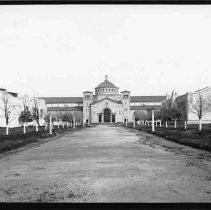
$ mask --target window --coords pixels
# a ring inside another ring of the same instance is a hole
[[[124,95],[123,98],[126,99],[128,98],[128,95]]]
[[[90,99],[90,95],[85,95],[85,99]]]

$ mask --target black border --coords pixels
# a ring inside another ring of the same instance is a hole
[[[26,5],[49,4],[150,4],[169,4],[178,5],[185,4],[187,5],[192,4],[196,5],[211,4],[211,0],[0,0],[0,5]]]
[[[106,209],[111,210],[115,209],[128,210],[149,209],[158,210],[189,210],[197,210],[195,209],[206,210],[211,209],[211,203],[0,203],[0,209],[10,209],[21,210],[28,209],[26,210],[43,209],[51,209],[55,210],[60,209],[58,210],[66,209],[64,210],[73,209],[82,209],[99,210],[97,209],[104,210]]]

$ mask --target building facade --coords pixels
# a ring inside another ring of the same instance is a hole
[[[211,87],[205,87],[207,88],[200,89],[196,91],[191,92],[187,92],[186,94],[178,96],[174,99],[171,100],[171,104],[181,113],[181,118],[182,120],[186,120],[188,124],[197,124],[199,120],[200,109],[201,109],[202,115],[201,119],[205,125],[206,124],[211,123]]]
[[[28,100],[24,102],[23,97],[18,97],[18,93],[10,92],[5,89],[0,88],[0,127],[6,127],[8,124],[8,127],[18,127],[22,125],[22,124],[19,119],[22,111],[24,110],[24,103],[28,110],[32,113],[33,113],[33,99],[28,97]],[[37,98],[37,103],[38,113],[41,113],[42,113],[42,115],[40,114],[39,123],[42,126],[45,122],[44,118],[47,114],[47,107],[45,103],[45,100]],[[31,124],[35,124],[35,122],[31,122]],[[8,119],[6,119],[6,116],[8,116]]]
[[[95,92],[89,91],[83,91],[83,97],[43,97],[46,103],[48,108],[48,112],[53,115],[69,113],[73,115],[77,114],[82,117],[78,119],[84,124],[97,123],[105,123],[132,122],[134,119],[134,113],[137,111],[146,111],[153,108],[160,108],[162,103],[166,100],[166,96],[131,96],[130,91],[126,90],[120,92],[118,87],[108,80],[108,76],[106,74],[105,80],[96,87],[95,88]]]

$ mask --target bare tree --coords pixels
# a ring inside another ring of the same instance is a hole
[[[200,91],[192,97],[192,101],[190,102],[192,102],[190,106],[190,112],[194,113],[198,117],[199,121],[199,130],[202,130],[202,124],[201,120],[203,116],[204,116],[209,112],[211,111],[210,97],[205,96],[204,97]]]
[[[2,117],[5,118],[6,130],[6,134],[7,136],[9,132],[8,129],[9,123],[13,121],[17,116],[15,116],[15,114],[17,111],[16,107],[14,103],[13,101],[12,103],[12,96],[5,90],[0,97],[1,104],[0,105],[0,110],[2,110]]]
[[[32,99],[32,105],[33,119],[36,120],[38,127],[40,125],[39,122],[40,117],[39,108],[39,98],[38,97],[34,95]]]

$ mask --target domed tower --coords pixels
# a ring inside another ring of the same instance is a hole
[[[104,82],[100,83],[95,89],[95,95],[97,96],[98,100],[100,100],[104,98],[108,98],[108,97],[113,99],[116,100],[121,100],[121,96],[119,94],[119,88],[112,83],[108,80],[108,76],[106,74]]]

